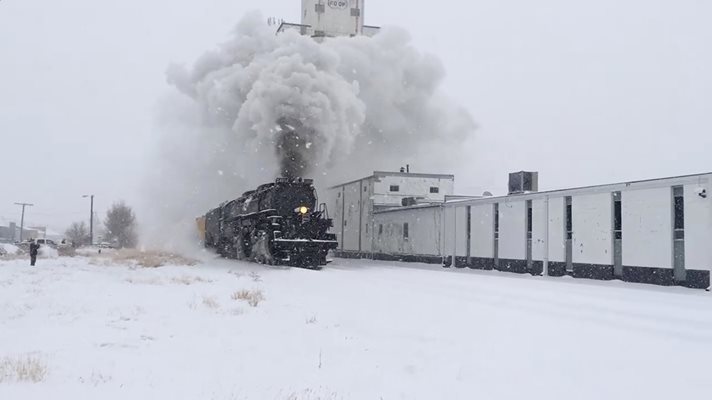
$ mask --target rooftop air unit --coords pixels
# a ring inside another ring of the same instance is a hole
[[[531,172],[519,171],[521,172],[509,173],[509,195],[528,193],[527,192],[538,192],[538,172]]]

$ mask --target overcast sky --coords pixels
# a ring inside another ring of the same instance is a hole
[[[397,25],[410,31],[418,48],[439,56],[448,72],[444,91],[468,109],[480,127],[470,149],[472,162],[453,171],[456,175],[458,193],[479,195],[483,190],[504,193],[508,171],[539,170],[541,190],[712,171],[712,23],[712,2],[705,0],[602,0],[583,2],[564,0],[494,0],[439,2],[395,0],[382,1],[368,0],[366,14],[368,25]],[[70,222],[88,218],[88,201],[80,196],[93,192],[101,216],[111,202],[121,199],[138,204],[142,177],[156,141],[153,129],[157,99],[169,90],[164,73],[169,62],[190,62],[223,40],[244,13],[258,8],[268,15],[299,23],[300,0],[253,2],[234,0],[141,0],[105,1],[93,0],[1,0],[0,5],[0,169],[0,224],[19,220],[20,210],[13,202],[35,202],[27,216],[28,224],[42,224],[62,232]]]

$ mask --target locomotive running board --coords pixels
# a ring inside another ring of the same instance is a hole
[[[274,239],[275,242],[284,243],[306,243],[327,244],[338,244],[338,241],[328,240],[320,240],[298,239]]]

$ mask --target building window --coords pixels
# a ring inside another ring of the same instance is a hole
[[[572,199],[570,196],[566,198],[566,240],[572,240],[573,236],[573,227],[572,204]]]
[[[351,11],[351,16],[354,17],[360,17],[361,13],[361,10],[357,8],[352,8]]]
[[[315,11],[318,13],[324,13],[325,11],[325,5],[323,4],[316,4],[315,7]]]
[[[406,239],[410,238],[409,237],[409,225],[408,223],[404,223],[403,230],[403,237]]]
[[[614,210],[614,239],[622,239],[622,199],[621,192],[613,192]]]
[[[533,223],[533,211],[532,200],[528,200],[527,203],[527,237],[528,239],[532,239]]]
[[[438,194],[439,192],[439,187],[430,187],[430,193],[433,194]]]
[[[674,190],[674,239],[679,240],[684,239],[684,196],[682,187],[675,187]]]
[[[495,202],[494,207],[494,247],[493,252],[495,267],[499,267],[499,209],[499,204]]]
[[[337,198],[341,198],[341,192],[340,192],[338,193],[337,194]]]
[[[684,188],[681,186],[672,187],[673,191],[673,262],[675,281],[685,281],[687,277],[685,257],[685,235],[684,194]]]
[[[379,224],[379,235],[382,235],[383,233],[383,225],[381,224]]]
[[[366,186],[365,185],[363,189],[365,189],[362,191],[367,192],[368,191],[368,187]]]
[[[343,223],[344,226],[347,226],[347,220],[344,220]]]
[[[390,185],[390,192],[399,192],[400,189],[398,185]]]

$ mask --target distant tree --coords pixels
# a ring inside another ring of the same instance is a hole
[[[135,215],[131,207],[127,206],[124,202],[114,203],[108,211],[104,223],[106,230],[105,236],[107,241],[117,244],[121,248],[132,248],[137,245],[136,222]]]
[[[75,222],[66,230],[65,234],[68,239],[73,246],[78,246],[89,243],[89,232],[85,222]]]

